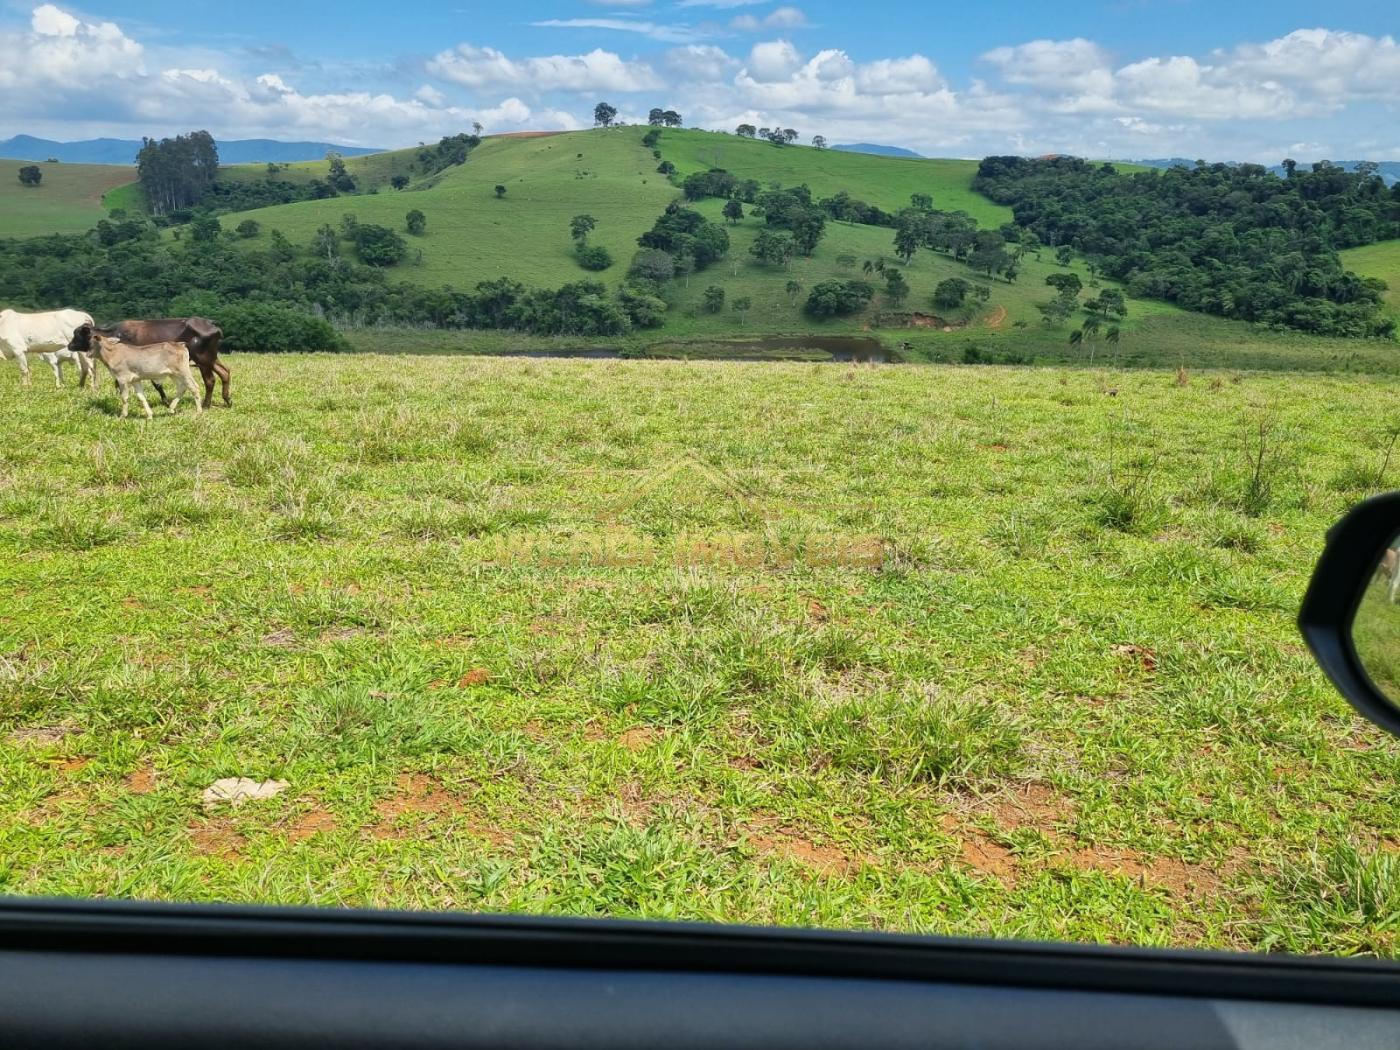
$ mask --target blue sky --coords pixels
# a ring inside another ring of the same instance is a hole
[[[1121,157],[1178,155],[1233,159],[1400,159],[1400,13],[1377,1],[1336,0],[1328,4],[1131,0],[1046,3],[837,3],[830,0],[544,0],[485,4],[463,0],[427,5],[308,0],[158,0],[41,4],[0,0],[0,47],[32,60],[0,69],[0,136],[21,132],[64,138],[171,133],[199,126],[225,138],[261,135],[398,147],[480,123],[490,131],[587,126],[594,101],[605,98],[634,120],[654,105],[680,109],[692,125],[727,129],[742,121],[791,127],[835,141],[880,141],[942,156],[1059,152]]]

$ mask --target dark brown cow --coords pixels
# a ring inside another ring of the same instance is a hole
[[[212,401],[216,376],[220,379],[224,403],[231,408],[230,370],[217,359],[222,335],[221,329],[208,319],[197,317],[145,320],[125,320],[107,329],[82,324],[75,332],[69,347],[74,352],[90,353],[92,332],[136,346],[144,346],[164,342],[177,342],[185,345],[193,362],[199,369],[205,384],[203,407],[208,408]],[[166,394],[159,384],[154,384],[164,404],[169,404]]]

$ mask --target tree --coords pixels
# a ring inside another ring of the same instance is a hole
[[[595,106],[594,115],[594,121],[595,125],[607,128],[612,126],[616,118],[618,112],[615,107],[605,102],[600,102]]]
[[[1046,278],[1045,283],[1054,288],[1060,295],[1072,299],[1077,298],[1081,291],[1083,286],[1081,278],[1075,273],[1053,273]]]
[[[914,193],[910,199],[912,208],[919,211],[929,212],[933,210],[933,200],[931,195],[922,193]]]
[[[795,303],[796,299],[803,289],[803,285],[797,279],[793,278],[786,282],[785,289],[789,297],[790,303]]]
[[[896,231],[894,242],[895,252],[907,265],[918,251],[925,242],[925,237],[921,226],[915,222],[902,222]]]
[[[404,190],[408,185],[410,180],[408,176],[403,174],[396,174],[391,179],[391,184],[392,188],[398,191]]]
[[[652,127],[660,127],[664,125],[665,121],[665,113],[663,109],[659,108],[652,108],[649,113],[648,122]]]
[[[812,140],[813,147],[819,150],[827,149],[828,144],[827,139],[821,135],[815,135]]]
[[[749,252],[761,263],[767,265],[787,265],[795,254],[796,248],[791,236],[768,229],[764,229],[759,232]]]
[[[674,174],[677,170],[673,162],[667,160],[663,160],[656,169],[658,173],[667,176]]]
[[[742,202],[737,199],[731,199],[725,203],[723,211],[724,217],[729,221],[731,225],[736,224],[744,218],[744,211]]]
[[[1055,258],[1057,263],[1062,266],[1068,266],[1073,258],[1073,253],[1071,248],[1065,244],[1056,249]]]
[[[597,224],[596,220],[592,215],[583,214],[574,216],[570,223],[570,235],[581,246],[586,245],[589,234],[596,228]]]
[[[683,124],[683,117],[679,112],[672,110],[666,110],[662,115],[662,120],[665,127],[672,128],[680,128]]]
[[[257,237],[261,229],[260,225],[256,220],[246,219],[239,223],[235,230],[238,236],[243,239],[252,239]]]
[[[897,307],[903,303],[910,292],[910,288],[903,273],[897,269],[891,268],[885,272],[886,288],[886,293],[891,303]]]
[[[191,241],[199,243],[209,243],[217,240],[222,232],[221,223],[217,217],[205,215],[197,218],[189,225],[189,233]]]
[[[407,232],[412,235],[419,236],[424,235],[426,228],[426,216],[421,210],[413,209],[407,213],[405,219]]]
[[[35,187],[39,186],[42,180],[42,170],[36,165],[27,165],[20,168],[18,172],[18,178],[21,184],[27,187]]]
[[[328,163],[328,183],[338,191],[344,193],[352,193],[356,187],[355,179],[348,173],[343,157],[339,153],[332,151],[326,154],[326,159]]]
[[[826,220],[825,215],[819,208],[809,207],[791,211],[787,217],[787,226],[791,233],[795,247],[805,256],[812,256],[824,235]]]
[[[312,249],[318,256],[325,256],[328,262],[333,262],[340,258],[340,236],[334,227],[329,224],[323,224],[317,231],[313,238]]]
[[[736,136],[753,139],[757,136],[757,130],[755,126],[751,124],[740,124],[736,129]]]
[[[145,138],[137,157],[137,174],[149,206],[155,215],[163,216],[196,206],[214,184],[218,170],[218,152],[214,139],[206,130],[159,140]]]
[[[629,273],[634,277],[660,284],[675,277],[675,258],[665,250],[657,249],[638,251],[632,262]]]
[[[874,288],[867,282],[855,280],[843,281],[824,281],[815,286],[809,296],[806,305],[806,311],[819,319],[856,313],[865,307],[874,296]]]
[[[383,226],[372,224],[357,224],[352,235],[352,239],[359,259],[368,265],[376,267],[388,267],[400,262],[407,256],[407,244],[401,236],[393,230]]]
[[[503,199],[507,193],[507,188],[505,185],[497,184],[494,188],[495,196],[499,199]]]
[[[705,291],[703,297],[703,306],[707,313],[717,314],[723,311],[725,305],[726,295],[725,291],[722,287],[710,286]]]
[[[969,282],[961,278],[954,277],[942,280],[936,287],[932,301],[935,308],[942,310],[950,310],[960,308],[972,286]]]
[[[752,306],[752,299],[746,296],[734,299],[732,306],[733,310],[739,315],[741,327],[744,324],[745,316]]]

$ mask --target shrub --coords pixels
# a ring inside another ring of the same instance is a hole
[[[421,236],[426,231],[426,216],[421,210],[413,209],[407,213],[405,221],[408,233],[417,236]]]
[[[230,303],[207,311],[224,331],[222,348],[232,351],[274,353],[281,352],[341,352],[350,349],[343,337],[324,319],[287,307],[258,303]]]
[[[359,258],[368,265],[380,267],[392,266],[402,261],[407,255],[407,244],[399,234],[389,228],[373,224],[363,224],[357,223],[349,234],[354,243]]]
[[[815,286],[809,296],[806,306],[807,312],[816,317],[823,318],[847,315],[858,312],[870,302],[874,295],[874,288],[867,282],[855,280],[845,281],[825,281]]]
[[[239,223],[235,231],[240,238],[247,239],[252,239],[257,237],[261,228],[259,223],[256,220],[248,219]]]
[[[582,246],[577,250],[578,263],[585,269],[592,271],[604,271],[613,265],[614,260],[609,251],[600,245]]]

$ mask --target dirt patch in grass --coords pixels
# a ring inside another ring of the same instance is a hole
[[[618,738],[618,742],[629,751],[637,752],[647,748],[661,739],[663,735],[659,730],[648,727],[636,727],[626,731]]]
[[[125,778],[124,785],[127,791],[133,794],[143,795],[153,792],[156,786],[156,779],[153,769],[145,768],[134,771]]]
[[[287,831],[287,839],[291,842],[301,842],[316,835],[334,832],[338,826],[334,815],[328,812],[319,810],[313,810],[298,817]]]
[[[460,677],[457,682],[458,688],[467,688],[484,685],[489,682],[492,677],[490,671],[484,668],[475,668]]]
[[[1051,835],[1055,826],[1071,820],[1074,813],[1074,804],[1046,784],[1035,782],[1016,786],[992,803],[991,814],[999,827],[1008,831],[1030,826]]]
[[[1131,850],[1105,847],[1084,847],[1061,855],[1059,862],[1080,871],[1094,871],[1127,877],[1141,884],[1165,888],[1177,897],[1199,897],[1218,892],[1222,883],[1221,869],[1168,857],[1145,857]]]
[[[292,648],[296,642],[295,633],[289,629],[283,628],[264,635],[261,640],[262,646],[270,648]]]
[[[56,768],[61,772],[65,774],[71,774],[81,770],[93,760],[89,757],[85,756],[73,756],[59,761]]]
[[[744,836],[747,844],[762,856],[794,861],[823,874],[847,875],[857,870],[863,865],[873,863],[872,859],[857,852],[852,852],[831,843],[819,843],[800,830],[786,824],[775,816],[758,816],[744,826]]]
[[[349,641],[364,635],[363,629],[352,627],[339,627],[323,631],[319,637],[319,641],[324,642]]]
[[[247,838],[237,830],[229,818],[212,818],[190,825],[187,830],[193,850],[197,855],[217,857],[228,860],[238,860],[247,845]]]
[[[403,824],[418,819],[446,816],[459,809],[461,803],[446,791],[439,780],[429,775],[418,773],[404,773],[396,779],[396,794],[377,803],[374,808],[381,820],[370,828],[372,835],[382,838],[401,837]]]
[[[960,858],[962,863],[980,873],[994,877],[1009,888],[1016,886],[1018,874],[1017,858],[1013,851],[986,835],[974,831],[964,833],[968,835],[960,843]]]

